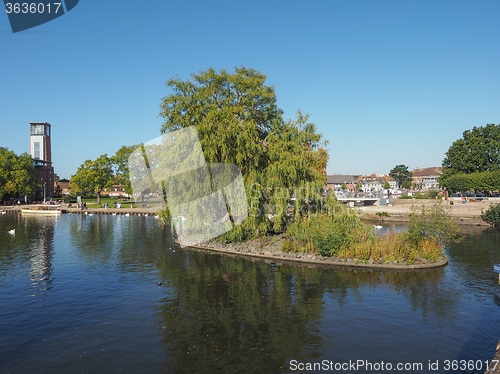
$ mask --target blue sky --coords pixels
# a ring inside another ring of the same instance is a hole
[[[500,124],[500,29],[498,25],[499,1],[336,1],[274,1],[228,2],[150,0],[142,2],[126,0],[116,1],[81,0],[71,12],[46,24],[15,34],[11,32],[6,12],[0,15],[0,116],[1,145],[20,153],[29,149],[29,122],[44,121],[52,124],[52,150],[54,167],[59,176],[69,178],[86,159],[93,159],[104,153],[113,154],[122,146],[145,142],[159,135],[162,121],[158,116],[161,98],[170,94],[164,81],[176,76],[187,80],[191,73],[213,68],[231,70],[238,65],[253,68],[268,76],[268,84],[275,86],[278,102],[288,119],[294,117],[298,108],[307,113],[329,143],[328,173],[387,173],[397,164],[404,163],[411,168],[440,165],[447,149],[466,129],[491,123]]]

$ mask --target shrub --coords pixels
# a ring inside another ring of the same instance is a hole
[[[457,220],[449,215],[449,206],[444,204],[441,201],[429,207],[425,205],[415,206],[411,206],[410,223],[407,233],[408,238],[417,246],[425,240],[429,240],[435,243],[439,243],[457,241],[459,237],[459,231]]]
[[[481,216],[484,221],[494,225],[496,226],[500,225],[500,203],[497,204],[493,205],[490,208],[484,212],[482,210]]]
[[[346,208],[342,203],[338,203],[330,214],[312,214],[292,222],[288,228],[287,235],[295,247],[305,248],[309,251],[314,251],[324,256],[334,256],[339,250],[347,248],[361,242],[363,242],[374,236],[370,228],[361,222],[361,219],[355,214],[353,210]]]
[[[387,213],[389,212],[384,211],[382,212],[377,212],[376,215],[380,217],[389,217],[391,216]]]

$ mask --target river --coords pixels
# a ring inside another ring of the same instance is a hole
[[[173,244],[172,236],[151,217],[64,215],[60,217],[27,217],[8,213],[0,217],[0,373],[242,373],[317,372],[328,367],[331,372],[350,372],[357,362],[357,372],[434,372],[482,372],[493,355],[500,336],[500,309],[498,275],[493,272],[493,263],[500,263],[500,230],[467,230],[464,241],[446,249],[450,264],[442,268],[422,271],[387,271],[307,266],[243,258],[189,249],[169,249]],[[470,367],[460,371],[460,361]],[[15,236],[7,232],[16,229]]]

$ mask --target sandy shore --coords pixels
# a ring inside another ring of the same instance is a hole
[[[357,207],[365,219],[371,219],[383,221],[407,221],[413,205],[417,206],[422,204],[429,205],[435,204],[435,200],[407,200],[393,199],[389,206],[380,206],[378,205]],[[459,218],[459,223],[467,225],[483,225],[488,226],[490,225],[481,219],[481,214],[482,210],[487,210],[491,205],[500,203],[500,198],[491,198],[487,200],[479,201],[468,201],[463,205],[460,198],[454,198],[444,203],[450,208],[449,212],[451,216]],[[391,217],[379,217],[375,213],[381,213],[386,212]],[[450,206],[450,201],[454,203]]]

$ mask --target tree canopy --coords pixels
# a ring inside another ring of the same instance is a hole
[[[242,172],[249,205],[257,207],[254,214],[250,213],[248,218],[236,234],[241,238],[251,236],[256,232],[283,231],[288,219],[287,208],[293,195],[297,198],[295,202],[296,214],[303,210],[301,204],[309,204],[319,201],[326,177],[327,152],[322,148],[327,143],[321,141],[321,134],[316,132],[316,126],[309,120],[309,116],[298,111],[296,119],[287,121],[283,117],[283,111],[278,107],[274,88],[265,84],[266,76],[253,69],[242,67],[231,73],[224,70],[216,71],[212,69],[192,75],[188,82],[177,78],[168,80],[166,84],[174,92],[162,100],[160,116],[165,119],[161,129],[162,133],[192,126],[196,126],[206,161],[210,163],[231,163],[237,165]],[[272,223],[268,219],[264,211],[274,215]]]
[[[407,166],[403,164],[399,164],[401,165],[396,165],[389,173],[389,174],[393,179],[397,181],[400,188],[402,187],[405,188],[408,184],[404,182],[411,182],[412,176],[412,175],[411,171],[409,171]],[[402,185],[405,184],[405,186]]]
[[[473,127],[473,129],[464,131],[462,138],[455,141],[446,153],[442,163],[443,169],[443,174],[442,179],[445,179],[454,174],[468,174],[476,172],[488,172],[500,170],[500,125],[488,124],[486,126],[480,127]]]
[[[40,186],[36,179],[36,174],[32,157],[26,153],[18,155],[14,152],[0,146],[0,200],[6,196],[13,197],[24,195],[29,196],[33,195]]]
[[[500,125],[488,124],[486,126],[478,127],[463,132],[463,137],[453,142],[446,154],[442,163],[443,169],[443,173],[440,178],[440,184],[451,192],[472,190],[479,191],[490,191],[499,189],[498,178],[498,172],[500,172]]]
[[[75,175],[71,176],[71,182],[72,190],[76,193],[96,193],[98,204],[100,203],[100,193],[107,187],[114,183],[113,160],[105,154],[100,156],[95,160],[86,160],[78,169]]]
[[[117,177],[116,180],[117,183],[123,185],[123,190],[127,193],[131,195],[132,191],[130,180],[130,175],[128,165],[128,161],[129,157],[132,153],[139,145],[134,145],[132,146],[122,146],[111,158],[114,167],[114,171]]]

